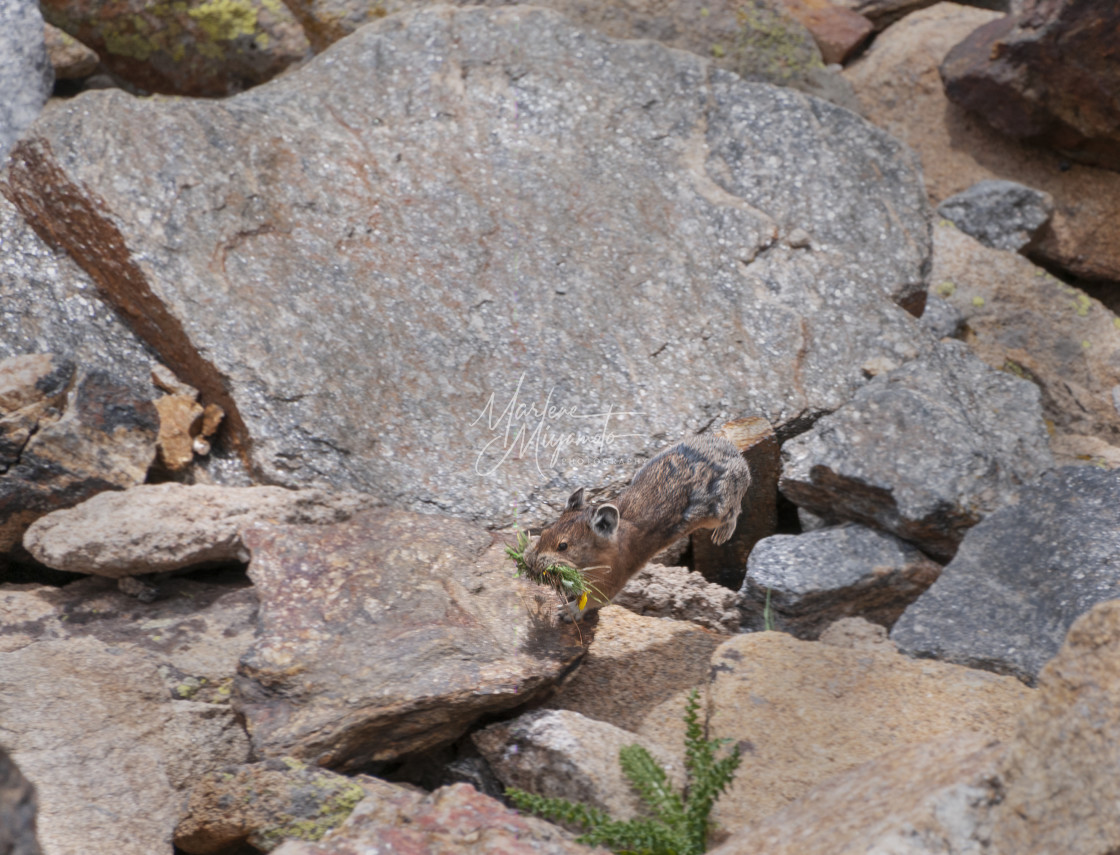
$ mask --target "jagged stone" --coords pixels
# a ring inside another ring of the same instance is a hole
[[[720,585],[708,582],[701,574],[683,567],[673,567],[650,564],[636,574],[614,598],[613,603],[641,615],[687,621],[718,631],[727,632],[738,631],[740,621],[735,592]]]
[[[815,639],[829,625],[842,618],[857,615],[889,628],[905,608],[932,584],[942,568],[912,546],[892,536],[858,525],[842,525],[796,535],[778,535],[759,542],[749,559],[746,578],[738,598],[744,629],[759,630],[765,628],[767,602],[771,610],[774,630],[788,632],[800,638]]]
[[[937,208],[938,215],[951,222],[958,228],[991,248],[1018,252],[1024,250],[1037,238],[1040,231],[1049,221],[1053,213],[1053,198],[1048,194],[1015,182],[1003,180],[987,180],[978,182],[967,189],[944,200]]]
[[[795,503],[826,519],[855,521],[893,533],[936,558],[950,559],[968,528],[1014,498],[1021,485],[1031,482],[1052,465],[1036,385],[987,367],[961,342],[946,340],[930,354],[876,378],[859,390],[850,402],[783,446],[782,492]]]
[[[1056,654],[1072,622],[1098,602],[1112,598],[1120,579],[1120,471],[1106,471],[1091,467],[1067,467],[1047,474],[1038,484],[1021,489],[1018,502],[996,511],[967,534],[955,559],[945,567],[938,581],[905,612],[892,631],[891,638],[906,652],[1014,675],[1033,683],[1043,665]]]

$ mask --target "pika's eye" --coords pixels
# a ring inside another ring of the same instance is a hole
[[[557,551],[560,552],[566,551],[568,547],[568,542],[560,542],[557,547]]]

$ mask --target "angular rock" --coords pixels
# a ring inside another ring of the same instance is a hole
[[[679,791],[684,781],[683,768],[676,757],[669,755],[657,745],[621,728],[567,710],[535,710],[511,721],[492,725],[472,734],[472,740],[503,784],[543,796],[566,799],[606,811],[614,818],[623,820],[645,815],[648,810],[620,769],[619,750],[628,745],[642,745],[668,773],[673,787]]]
[[[37,803],[34,788],[25,778],[7,753],[0,748],[0,853],[7,855],[40,855],[41,851],[36,838],[36,823]]]
[[[780,444],[770,423],[764,418],[748,417],[734,420],[720,427],[715,433],[728,439],[740,450],[751,471],[751,481],[743,498],[739,520],[732,537],[722,545],[713,544],[708,531],[700,531],[690,537],[693,568],[709,581],[731,590],[737,590],[741,585],[750,551],[758,541],[773,534],[777,525],[778,484],[781,466]],[[725,601],[716,591],[719,602]]]
[[[1120,27],[1120,10],[1112,0],[1020,0],[1011,15],[979,28],[949,52],[940,66],[946,93],[952,101],[970,110],[1001,132],[1024,141],[1050,147],[1072,159],[1120,171],[1120,102],[1115,95],[1120,89],[1120,46],[1115,35]]]
[[[928,296],[923,314],[920,320],[923,326],[938,339],[949,337],[957,337],[964,322],[964,318],[960,310],[941,295],[940,291],[935,290]]]
[[[43,15],[49,22],[95,51],[108,69],[132,85],[147,92],[208,97],[227,96],[266,81],[307,56],[310,47],[299,25],[282,4],[265,0],[241,0],[225,3],[190,0],[180,3],[150,3],[143,0],[126,0],[109,7],[95,0],[42,0]]]
[[[996,249],[1022,251],[1037,238],[1039,232],[1049,221],[1053,213],[1053,199],[1048,194],[1015,182],[1000,180],[981,181],[943,201],[937,208],[938,215],[985,245]]]
[[[185,469],[194,460],[194,440],[201,432],[204,409],[193,396],[181,395],[165,395],[155,400],[154,404],[159,415],[159,429],[158,444],[160,460],[171,473]]]
[[[247,844],[263,852],[271,851],[288,839],[317,840],[343,823],[361,800],[370,794],[362,785],[362,778],[354,779],[287,759],[223,768],[206,774],[194,784],[183,816],[175,830],[174,845],[190,855],[209,855]]]
[[[577,844],[560,828],[537,818],[521,815],[466,784],[454,784],[419,798],[412,793],[371,797],[360,803],[346,822],[326,840],[318,843],[288,841],[273,851],[275,855],[367,855],[372,852],[419,853],[426,855],[461,855],[465,852],[498,853],[505,855],[591,855],[602,851]]]
[[[0,720],[10,752],[39,793],[38,835],[45,852],[132,855],[171,854],[180,791],[194,776],[213,767],[246,760],[246,739],[226,710],[202,703],[172,700],[153,660],[137,652],[108,645],[93,637],[43,641],[0,654]]]
[[[641,615],[687,621],[721,632],[738,632],[740,620],[735,592],[721,585],[708,582],[702,575],[683,567],[673,567],[650,564],[636,574],[613,599],[613,603]]]
[[[873,23],[861,14],[829,0],[782,0],[786,9],[809,30],[820,49],[824,62],[828,64],[844,63],[861,48],[873,31]]]
[[[1052,267],[1063,269],[1080,278],[1120,282],[1120,173],[1076,164],[1067,171],[1056,167],[1054,153],[1012,140],[991,128],[984,120],[947,100],[937,68],[951,48],[979,27],[1000,17],[997,13],[944,2],[911,15],[881,34],[868,51],[843,72],[857,90],[864,116],[903,140],[922,156],[924,180],[934,205],[984,179],[1012,180],[1050,194],[1054,198],[1055,216],[1030,254]]]
[[[796,535],[777,535],[761,541],[752,553],[739,599],[744,629],[757,630],[765,629],[765,608],[768,601],[772,611],[773,629],[790,633],[799,638],[815,640],[830,623],[855,615],[889,628],[909,604],[930,586],[940,573],[941,567],[912,546],[892,536],[858,525],[842,525]]]
[[[778,430],[840,405],[865,379],[851,368],[879,355],[901,362],[926,346],[914,323],[895,303],[920,311],[928,249],[928,211],[915,162],[905,148],[846,111],[786,90],[745,83],[696,56],[647,42],[612,42],[542,9],[435,8],[374,23],[297,72],[231,100],[170,103],[96,91],[49,112],[24,141],[0,183],[34,224],[75,255],[116,305],[143,308],[135,323],[169,367],[227,413],[231,439],[262,479],[288,486],[323,484],[369,492],[399,504],[502,523],[515,506],[532,518],[582,484],[621,488],[634,473],[633,460],[694,429],[750,411],[766,415]],[[597,451],[577,458],[554,444],[574,439]]]
[[[43,22],[36,0],[7,0],[0,8],[0,107],[0,164],[24,129],[33,122],[50,96],[53,83],[53,72],[44,41]]]
[[[45,24],[45,43],[49,58],[56,80],[73,80],[87,77],[97,69],[100,61],[96,53],[88,47],[50,24]]]
[[[172,571],[199,564],[244,561],[249,557],[241,537],[241,530],[258,523],[304,525],[343,522],[359,512],[376,506],[372,498],[358,493],[330,493],[320,490],[289,490],[278,487],[251,487],[243,488],[167,483],[156,485],[139,485],[123,491],[102,493],[77,506],[43,516],[24,535],[24,546],[37,560],[55,569],[117,578],[125,576]]]
[[[1091,855],[1106,855],[1120,847],[1120,819],[1114,807],[1120,797],[1120,760],[1116,751],[1120,722],[1120,601],[1113,600],[1097,605],[1073,624],[1059,654],[1041,670],[1038,690],[1025,710],[1003,766],[1003,797],[992,813],[991,840],[998,852],[1032,855],[1054,852],[1076,852]]]
[[[734,832],[750,826],[805,795],[816,784],[896,749],[948,735],[1006,739],[1014,730],[1019,712],[1032,692],[1016,680],[943,663],[912,660],[888,649],[850,649],[798,640],[782,633],[764,632],[735,636],[723,643],[712,658],[713,676],[708,692],[710,736],[735,740],[743,749],[743,759],[732,785],[716,804],[713,816],[722,827]]]
[[[818,421],[810,431],[784,444],[783,495],[825,519],[855,521],[890,532],[937,558],[951,559],[966,530],[985,516],[1010,501],[1022,485],[1031,482],[1052,465],[1035,385],[985,366],[962,342],[946,340],[933,352],[869,382],[844,407]]]
[[[889,751],[864,764],[821,782],[786,807],[736,833],[733,838],[711,851],[711,855],[752,855],[761,851],[771,855],[863,855],[874,852],[895,855],[944,855],[986,852],[988,810],[999,800],[998,775],[1002,746],[980,733],[950,733],[942,737]]]
[[[1036,383],[1040,390],[1043,413],[1058,435],[1094,436],[1113,445],[1120,445],[1120,413],[1114,391],[1120,384],[1120,322],[1116,315],[1083,292],[1060,281],[1016,254],[988,249],[953,227],[938,226],[935,230],[935,249],[931,291],[950,303],[967,323],[969,347],[991,366],[1008,371]]]
[[[28,402],[10,410],[0,402],[0,551],[0,555],[17,547],[27,527],[36,519],[57,508],[70,506],[102,491],[141,484],[155,455],[157,420],[151,401],[137,398],[108,373],[98,370],[79,372],[73,362],[41,355],[0,360],[0,387],[9,389],[8,399]],[[23,383],[22,391],[13,388]]]
[[[1067,467],[1047,474],[1038,484],[1021,489],[1018,503],[996,511],[968,533],[955,559],[945,567],[939,580],[908,609],[895,626],[890,637],[906,652],[1014,675],[1032,684],[1043,665],[1057,653],[1065,634],[1077,618],[1099,602],[1113,598],[1120,581],[1120,471],[1107,471],[1089,467]]]
[[[234,701],[244,717],[258,757],[289,755],[335,769],[352,769],[449,743],[483,715],[524,704],[548,689],[578,662],[584,652],[578,627],[560,624],[547,600],[542,605],[527,581],[513,578],[514,564],[489,534],[458,519],[384,510],[356,516],[351,522],[325,526],[259,526],[242,535],[253,554],[249,572],[261,599],[258,639],[241,660]]]

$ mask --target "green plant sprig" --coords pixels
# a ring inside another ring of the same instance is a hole
[[[700,723],[698,692],[694,689],[689,695],[684,718],[686,725],[685,748],[686,785],[682,794],[673,793],[665,769],[640,745],[627,745],[620,750],[619,760],[622,771],[653,815],[619,822],[602,810],[559,798],[545,797],[508,787],[505,794],[518,809],[584,829],[577,841],[590,845],[602,845],[621,855],[700,855],[704,852],[711,827],[710,814],[715,802],[730,784],[742,758],[737,746],[722,758],[716,759],[716,751],[731,740],[706,740]]]
[[[527,531],[516,529],[517,542],[516,547],[507,545],[505,549],[507,554],[517,565],[516,577],[526,576],[539,584],[551,586],[567,598],[571,597],[580,598],[593,595],[598,600],[606,602],[600,591],[586,579],[583,571],[568,564],[551,564],[538,574],[532,570],[525,559],[525,553],[529,544],[529,536]]]

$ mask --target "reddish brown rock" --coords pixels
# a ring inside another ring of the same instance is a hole
[[[351,769],[451,742],[481,716],[523,704],[547,690],[584,655],[581,639],[590,640],[592,628],[558,624],[553,603],[528,582],[514,578],[514,564],[486,531],[452,518],[385,510],[358,516],[348,523],[318,527],[260,526],[243,535],[253,554],[249,571],[261,598],[259,638],[241,661],[234,694],[259,757],[290,755],[332,768]]]
[[[997,130],[1017,139],[1046,146],[1074,160],[1120,171],[1120,7],[1112,0],[1022,0],[1011,15],[981,26],[950,51],[940,66],[948,98],[975,113]]]
[[[99,63],[98,55],[85,45],[50,24],[46,24],[44,33],[47,52],[54,70],[56,80],[76,79],[88,76],[95,71]]]
[[[862,47],[874,29],[872,22],[861,14],[826,0],[783,0],[784,7],[809,30],[821,51],[824,61],[829,64],[845,62]]]

